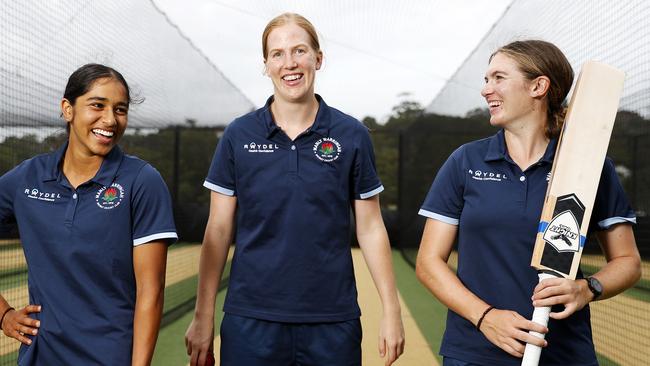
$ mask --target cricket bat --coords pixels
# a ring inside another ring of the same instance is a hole
[[[531,264],[537,270],[540,281],[547,278],[561,277],[575,279],[587,233],[598,186],[622,91],[625,76],[623,72],[610,66],[598,62],[590,61],[584,64],[570,101],[568,110],[557,148],[537,234]],[[521,366],[537,366],[541,353],[541,348],[527,343]],[[532,320],[547,327],[551,307],[535,307]],[[530,331],[531,334],[543,339],[545,335]]]

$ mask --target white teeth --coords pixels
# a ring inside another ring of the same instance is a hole
[[[284,80],[288,81],[292,81],[300,79],[303,76],[300,74],[290,74],[292,75],[287,75],[282,78]]]
[[[109,131],[100,129],[93,129],[92,131],[93,133],[101,135],[107,137],[111,137],[115,134],[114,133],[113,131]]]
[[[503,103],[499,101],[491,101],[489,102],[488,103],[489,107],[497,107],[501,105]]]

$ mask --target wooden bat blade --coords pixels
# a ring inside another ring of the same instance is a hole
[[[600,178],[623,87],[624,73],[608,65],[592,61],[584,64],[571,98],[567,115],[556,153],[532,258],[531,265],[539,270],[551,272],[555,275],[575,279],[586,236]]]
[[[623,87],[624,75],[621,71],[597,62],[588,62],[583,67],[571,99],[566,119],[558,144],[536,239],[531,265],[537,269],[540,282],[546,278],[561,277],[575,279],[587,232],[607,149]],[[522,360],[521,366],[537,366],[541,355],[541,348],[528,342]],[[551,307],[535,307],[532,318],[534,322],[547,326]],[[530,330],[530,334],[543,339],[544,335]]]

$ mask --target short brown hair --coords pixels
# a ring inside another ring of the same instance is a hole
[[[309,34],[311,46],[316,52],[320,51],[320,46],[317,33],[312,23],[300,14],[287,12],[279,15],[272,19],[266,26],[263,32],[262,39],[262,43],[263,59],[266,60],[268,52],[267,41],[269,35],[273,29],[290,23],[294,23],[304,29]]]
[[[521,41],[515,41],[499,48],[490,57],[490,62],[496,54],[501,53],[510,57],[517,63],[520,70],[529,81],[541,76],[549,77],[550,85],[547,93],[548,111],[548,119],[545,128],[546,135],[550,138],[557,137],[560,133],[566,112],[566,110],[562,105],[573,83],[574,73],[570,63],[560,49],[552,43],[540,40],[525,40]]]

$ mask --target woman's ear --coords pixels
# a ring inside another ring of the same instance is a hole
[[[316,56],[316,62],[315,69],[319,71],[322,65],[323,57],[323,52],[319,50]]]
[[[269,76],[268,69],[266,63],[267,60],[265,59],[263,59],[263,66],[262,75],[267,76]]]
[[[539,98],[540,97],[544,97],[547,93],[550,87],[550,79],[546,76],[539,76],[532,81],[531,88],[531,96]]]
[[[64,97],[61,101],[61,112],[62,116],[67,123],[71,122],[73,118],[74,114],[73,110],[73,106],[70,102],[70,101],[65,98]]]

